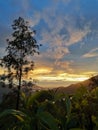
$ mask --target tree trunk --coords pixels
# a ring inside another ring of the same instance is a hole
[[[89,123],[88,130],[93,130],[93,124],[90,112],[88,116],[89,121],[88,125]]]
[[[21,84],[22,70],[22,66],[20,69],[19,80],[18,88],[17,93],[17,99],[16,106],[16,110],[19,110],[19,108],[20,96]]]

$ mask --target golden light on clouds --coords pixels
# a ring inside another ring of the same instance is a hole
[[[51,72],[52,70],[52,68],[38,68],[32,71],[30,72],[35,75],[42,74],[47,74]]]
[[[57,87],[61,86],[61,85],[65,87],[69,85],[70,84],[83,81],[88,79],[92,76],[96,75],[98,73],[93,71],[82,72],[75,74],[77,73],[73,73],[67,72],[65,74],[65,70],[61,69],[63,70],[59,69],[61,70],[55,69],[55,70],[51,67],[47,67],[43,66],[43,67],[41,66],[40,68],[40,66],[36,68],[35,67],[33,71],[30,71],[26,77],[24,77],[24,79],[29,80],[34,80],[38,81],[37,84],[42,87],[50,88]],[[0,68],[0,74],[4,74],[4,70]]]
[[[98,56],[98,48],[95,48],[91,50],[87,53],[82,56],[85,58],[89,58]]]
[[[56,72],[52,72],[52,69],[50,68],[39,68],[37,69],[36,69],[32,72],[30,74],[31,77],[38,80],[38,81],[42,82],[46,81],[44,82],[58,82],[56,81],[63,82],[78,82],[86,80],[89,78],[90,78],[91,73],[92,74],[95,74],[95,72],[89,72],[85,73],[87,72],[79,74],[65,73],[63,71],[59,71],[57,70]]]
[[[66,74],[63,69],[62,71],[60,70],[53,70],[53,68],[49,67],[51,68],[47,67],[37,67],[39,68],[35,68],[32,72],[31,70],[28,74],[29,75],[23,78],[27,80],[32,80],[34,79],[38,81],[39,87],[41,84],[41,87],[47,87],[45,88],[50,87],[50,88],[53,87],[59,87],[61,84],[66,87],[68,85],[65,83],[70,83],[70,84],[74,82],[79,82],[89,79],[90,77],[95,75],[97,73],[92,71],[90,72],[81,72],[80,74],[70,73],[67,72]],[[0,74],[3,74],[4,72],[4,70],[2,69],[0,69]]]
[[[81,77],[77,77],[80,76],[80,75],[75,76],[77,75],[71,77],[70,74],[68,77],[58,76],[47,76],[43,77],[45,76],[41,76],[35,77],[40,81],[49,81],[47,82],[51,81],[55,81],[53,82],[57,81],[61,81],[59,82],[66,81],[76,81],[74,82],[78,81],[77,82],[86,80],[87,79],[89,78],[87,77],[83,75],[84,76],[81,75]]]
[[[0,66],[0,75],[4,74],[4,68],[3,70]]]
[[[63,74],[59,74],[58,78],[59,78],[65,81],[77,81],[80,82],[78,81],[83,81],[89,78],[87,77],[89,76],[83,75],[73,74],[65,73],[61,73]]]

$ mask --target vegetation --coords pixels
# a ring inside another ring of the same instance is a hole
[[[20,91],[22,83],[22,79],[24,74],[25,74],[32,69],[33,69],[34,64],[32,60],[32,58],[30,61],[30,56],[32,56],[36,53],[40,54],[39,53],[38,48],[39,50],[39,46],[36,41],[33,35],[35,34],[35,31],[31,31],[30,26],[29,28],[28,22],[23,19],[24,18],[19,17],[18,19],[14,20],[12,27],[14,31],[12,35],[11,39],[7,39],[7,41],[8,45],[6,49],[7,53],[7,55],[2,58],[1,61],[1,65],[6,68],[8,69],[7,75],[5,76],[8,80],[9,82],[9,86],[11,89],[14,85],[13,84],[13,79],[16,80],[16,78],[18,83],[17,98],[16,109],[19,109],[20,92]]]
[[[37,92],[29,96],[27,96],[23,93],[21,93],[20,111],[13,109],[14,100],[12,103],[12,97],[9,97],[9,100],[6,101],[4,98],[0,106],[0,112],[1,110],[0,119],[0,129],[3,130],[51,130],[98,130],[98,90],[97,88],[93,89],[90,93],[85,87],[82,87],[78,89],[76,93],[72,95],[68,95],[63,93],[55,93],[54,95],[54,91],[43,91]],[[8,106],[9,102],[11,100],[10,107]],[[6,125],[5,123],[6,121]]]

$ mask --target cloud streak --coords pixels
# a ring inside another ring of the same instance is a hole
[[[91,50],[87,53],[83,55],[84,58],[88,58],[97,57],[98,55],[98,48],[95,48]]]
[[[66,45],[69,46],[73,44],[75,44],[82,41],[84,37],[86,37],[87,34],[91,32],[90,27],[85,25],[84,29],[80,30],[82,29],[79,29],[75,30],[71,28],[72,29],[68,28],[70,36],[70,37],[68,41],[67,43],[66,41]]]

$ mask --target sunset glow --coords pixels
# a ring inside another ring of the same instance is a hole
[[[43,1],[35,0],[30,1],[26,0],[18,1],[20,0],[9,0],[5,2],[4,0],[0,0],[0,13],[1,11],[0,20],[0,58],[2,58],[6,53],[5,49],[7,45],[6,38],[11,37],[12,31],[11,27],[13,20],[18,18],[19,16],[22,17],[30,23],[31,30],[36,30],[36,35],[34,36],[38,44],[43,44],[39,49],[40,55],[35,55],[27,58],[30,60],[33,60],[35,64],[34,69],[27,74],[29,75],[22,77],[27,80],[31,80],[35,79],[38,80],[38,85],[44,87],[56,87],[63,86],[65,87],[71,84],[83,81],[93,76],[98,74],[98,14],[98,0],[41,0]],[[4,69],[0,68],[0,74],[6,73]]]
[[[46,74],[51,72],[52,71],[51,68],[40,68],[36,69],[33,71],[31,72],[35,75],[36,74]]]
[[[84,75],[75,75],[73,76],[69,74],[66,76],[60,76],[62,75],[56,76],[40,76],[36,77],[38,80],[43,81],[47,81],[45,82],[50,81],[55,81],[53,82],[58,81],[76,81],[74,82],[78,81],[76,82],[83,81],[89,78],[90,77],[88,77]]]
[[[51,83],[55,84],[58,88],[59,84],[59,83],[63,82],[63,83],[66,88],[67,84],[65,84],[69,82],[74,83],[84,81],[88,79],[93,75],[96,75],[96,72],[87,72],[79,74],[66,73],[57,71],[53,73],[52,70],[53,69],[46,68],[48,69],[44,68],[40,68],[42,69],[35,69],[35,70],[30,72],[29,75],[28,80],[31,76],[32,79],[34,79],[38,80],[38,83],[42,84],[43,87],[46,87],[46,83],[44,86],[44,82],[47,83],[48,83],[47,86],[47,87],[51,87],[51,85],[48,85]]]

